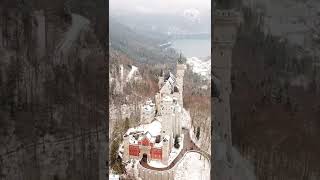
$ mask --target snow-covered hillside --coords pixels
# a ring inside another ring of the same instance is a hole
[[[200,20],[200,11],[196,9],[188,9],[184,10],[184,17],[187,19],[192,22],[198,22],[199,24]]]
[[[134,74],[134,73],[138,72],[138,68],[135,66],[131,66],[131,69],[127,77],[126,81],[129,82],[132,78]]]
[[[113,93],[123,93],[123,87],[124,89],[126,85],[132,81],[136,81],[141,80],[141,78],[138,67],[131,65],[125,65],[121,64],[115,69],[110,69],[109,76],[109,84],[110,86],[114,85],[116,87],[112,90],[116,91]]]
[[[190,180],[188,179],[197,180],[206,180],[210,179],[210,165],[209,161],[202,156],[201,158],[200,154],[195,152],[188,152],[179,164],[176,170],[174,178],[176,180]]]
[[[205,79],[210,79],[211,75],[211,58],[209,59],[203,60],[196,57],[190,57],[192,58],[187,58],[187,64],[191,66],[194,73],[198,74],[204,78]]]

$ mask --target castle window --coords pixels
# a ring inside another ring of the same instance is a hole
[[[222,50],[220,53],[220,56],[224,56],[224,54]]]

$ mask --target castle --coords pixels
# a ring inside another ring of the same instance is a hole
[[[145,105],[142,106],[141,111],[141,121],[143,124],[138,127],[129,129],[123,137],[124,141],[123,149],[123,159],[125,162],[131,159],[135,159],[139,160],[145,158],[148,162],[153,161],[157,161],[168,166],[170,153],[174,145],[174,141],[176,137],[180,137],[182,133],[181,120],[182,122],[183,96],[183,79],[186,66],[179,60],[176,67],[177,68],[176,77],[170,72],[166,74],[162,74],[159,78],[159,91],[155,96],[155,104],[153,104],[151,100],[148,100]]]

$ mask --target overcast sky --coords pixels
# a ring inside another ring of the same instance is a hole
[[[191,8],[197,9],[201,12],[206,12],[211,10],[211,0],[109,0],[109,4],[110,12],[113,13],[124,13],[128,12],[128,13],[132,12],[147,13],[145,14],[152,13],[180,13],[184,11],[186,9],[193,9]]]

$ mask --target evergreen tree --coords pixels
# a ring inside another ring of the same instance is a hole
[[[178,140],[179,136],[177,135],[175,136],[174,147],[178,149],[180,147],[179,142],[179,138]]]
[[[118,157],[119,141],[120,140],[114,140],[116,141],[112,141],[111,148],[110,160],[110,164],[112,168],[117,174],[121,174],[124,173],[124,166],[121,161],[123,161]]]
[[[125,121],[124,126],[126,132],[130,127],[130,123],[128,118],[126,118]]]
[[[200,127],[197,127],[196,139],[197,138],[199,141],[200,133]]]

